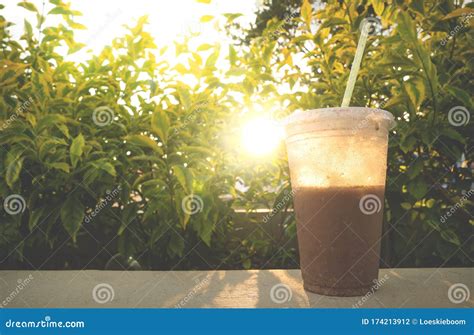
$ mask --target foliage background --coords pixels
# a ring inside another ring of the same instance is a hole
[[[17,193],[26,200],[25,210],[16,216],[0,211],[0,268],[74,269],[79,268],[139,268],[164,269],[297,267],[297,252],[292,243],[296,228],[289,201],[272,220],[279,233],[269,233],[255,209],[276,207],[290,190],[284,147],[271,158],[249,161],[233,139],[240,124],[249,116],[271,110],[275,118],[281,118],[295,110],[340,105],[359,34],[360,22],[367,17],[379,17],[383,28],[380,34],[371,36],[351,104],[359,106],[382,107],[395,115],[399,124],[390,137],[388,181],[386,195],[382,266],[472,266],[472,199],[468,199],[448,220],[440,220],[472,188],[472,125],[455,126],[448,120],[448,111],[457,105],[472,110],[473,58],[471,21],[472,3],[465,6],[449,1],[330,1],[312,3],[308,1],[269,2],[261,8],[254,27],[242,28],[235,21],[237,14],[226,14],[223,27],[236,42],[231,46],[203,44],[193,49],[190,36],[174,43],[175,63],[169,60],[167,47],[157,46],[146,28],[146,16],[101,51],[84,62],[70,62],[65,56],[84,47],[74,41],[74,31],[82,28],[76,11],[60,0],[49,0],[55,7],[47,14],[27,1],[17,4],[37,14],[37,22],[25,22],[24,36],[13,38],[9,33],[10,21],[1,15],[0,97],[0,200]],[[202,210],[191,216],[182,210],[182,202],[188,195],[202,198]],[[62,23],[56,26],[44,26],[44,15],[61,15]],[[105,125],[97,125],[97,111],[106,111]],[[239,217],[243,216],[248,233],[240,234]],[[103,207],[91,220],[85,220],[97,206]]]

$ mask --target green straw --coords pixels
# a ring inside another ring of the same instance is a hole
[[[363,55],[366,44],[368,38],[370,25],[371,23],[367,21],[362,26],[361,32],[353,63],[351,69],[349,77],[341,106],[344,107],[348,107],[350,103],[356,81]]]

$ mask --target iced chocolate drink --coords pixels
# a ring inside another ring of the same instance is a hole
[[[286,120],[287,144],[292,186],[295,193],[294,203],[297,221],[297,231],[300,256],[300,263],[305,289],[320,294],[342,296],[364,295],[370,290],[378,276],[380,244],[383,216],[384,190],[386,173],[387,135],[394,122],[391,114],[385,111],[365,108],[350,107],[313,110],[293,114]]]

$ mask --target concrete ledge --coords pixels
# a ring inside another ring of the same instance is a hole
[[[365,308],[383,307],[392,308],[441,308],[474,307],[473,297],[466,299],[462,296],[454,295],[454,291],[470,293],[473,288],[474,271],[468,268],[438,269],[386,269],[380,271],[378,290],[368,296],[344,298],[322,296],[304,291],[299,270],[200,271],[138,271],[134,272],[120,271],[0,271],[0,307],[19,307],[52,308],[57,307],[77,308],[89,307],[106,308],[123,307],[134,308],[173,307],[194,308],[198,307],[211,308],[251,308],[255,307],[264,308],[310,307],[323,308],[350,308],[354,306]],[[463,285],[452,286],[459,283]]]

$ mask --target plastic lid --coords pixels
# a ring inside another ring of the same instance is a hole
[[[383,128],[388,131],[394,127],[396,123],[393,116],[390,112],[380,109],[361,107],[334,107],[332,108],[325,108],[302,111],[298,111],[287,117],[284,121],[285,128],[288,136],[306,132],[333,130],[360,130],[370,128],[378,129]]]

